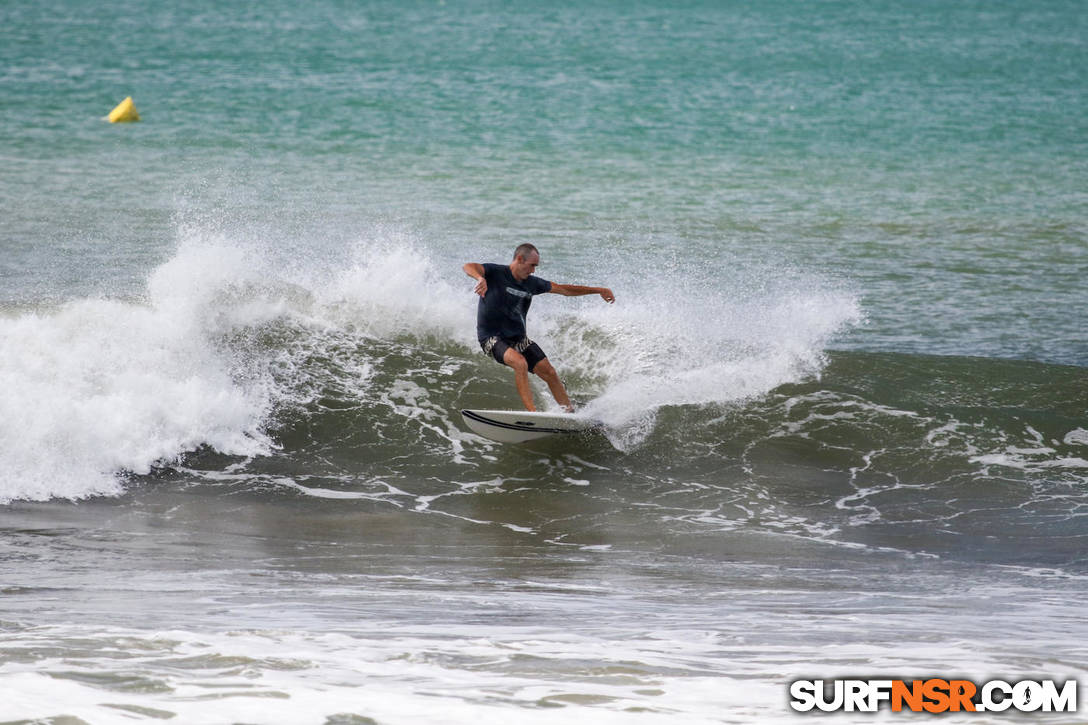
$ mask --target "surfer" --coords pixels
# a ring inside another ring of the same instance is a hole
[[[526,243],[517,247],[510,265],[470,262],[463,265],[465,273],[478,281],[473,291],[480,296],[477,315],[477,334],[483,351],[514,370],[516,389],[526,409],[535,411],[528,375],[531,371],[546,382],[557,403],[568,412],[573,412],[573,407],[559,376],[541,348],[527,336],[526,318],[533,296],[549,292],[567,296],[598,294],[607,303],[614,303],[615,297],[609,288],[558,284],[533,275],[540,261],[539,251],[534,245]]]

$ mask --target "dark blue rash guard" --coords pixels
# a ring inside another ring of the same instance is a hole
[[[551,282],[532,275],[520,282],[515,279],[508,265],[484,263],[484,278],[487,284],[487,291],[478,303],[477,326],[478,339],[482,342],[494,336],[502,338],[517,340],[527,337],[526,326],[526,317],[534,295],[550,292],[552,287]]]

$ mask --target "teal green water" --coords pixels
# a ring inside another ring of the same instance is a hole
[[[841,676],[1088,679],[1088,287],[1088,17],[1083,2],[456,2],[0,2],[0,716],[19,722],[463,723],[797,723],[786,701],[790,679]],[[502,261],[521,240],[539,244],[545,279],[611,286],[618,302],[547,295],[534,303],[529,324],[585,414],[604,421],[603,434],[524,447],[496,445],[467,431],[458,410],[515,406],[512,378],[474,345],[475,302],[463,261]],[[130,94],[144,120],[111,126],[102,117]]]
[[[172,254],[179,212],[238,226],[259,218],[312,241],[362,234],[379,220],[404,226],[429,249],[457,260],[465,248],[504,249],[525,236],[578,265],[607,245],[631,268],[652,269],[678,254],[704,264],[814,270],[856,292],[869,322],[842,339],[847,346],[1088,362],[1082,308],[1088,210],[1088,22],[1077,1],[941,3],[552,3],[532,7],[494,3],[271,3],[242,7],[194,2],[181,11],[156,4],[12,3],[0,8],[0,134],[4,139],[3,291],[9,301],[139,292],[150,268]],[[144,122],[114,127],[99,120],[124,96],[133,95]]]

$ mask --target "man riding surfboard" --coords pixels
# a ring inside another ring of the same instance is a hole
[[[579,296],[598,294],[605,302],[614,303],[615,297],[609,288],[558,284],[536,277],[534,273],[540,261],[539,251],[534,245],[526,243],[518,246],[509,265],[470,262],[463,265],[464,272],[478,281],[473,291],[480,297],[477,314],[477,332],[481,348],[498,362],[514,369],[516,390],[527,410],[535,411],[528,375],[531,371],[546,382],[557,403],[568,412],[574,412],[566,390],[542,349],[527,336],[526,318],[533,296],[550,292],[566,296]]]

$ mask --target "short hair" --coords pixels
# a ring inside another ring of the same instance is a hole
[[[532,253],[537,253],[539,256],[539,251],[533,244],[527,243],[523,243],[516,248],[514,254],[514,259],[520,258],[527,258]]]

